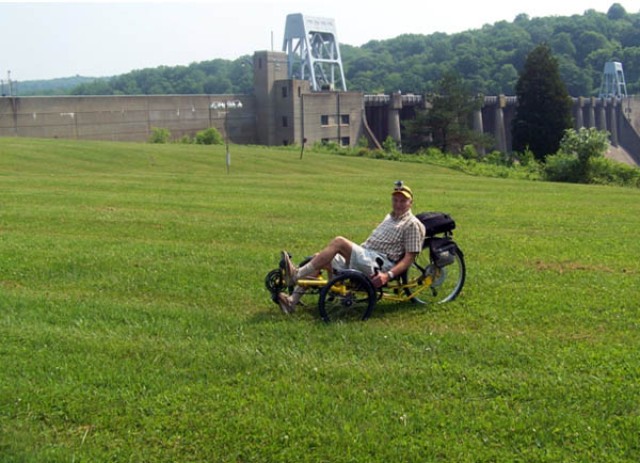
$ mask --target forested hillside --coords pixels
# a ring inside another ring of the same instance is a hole
[[[640,13],[628,14],[620,4],[613,4],[606,14],[590,10],[581,15],[561,17],[530,18],[525,14],[520,15],[512,22],[502,21],[482,28],[457,34],[405,35],[386,41],[372,41],[359,48],[342,46],[347,81],[351,89],[388,92],[400,90],[404,92],[424,93],[431,91],[446,70],[453,69],[464,77],[475,91],[486,94],[514,94],[514,87],[527,55],[537,45],[546,41],[559,61],[560,73],[572,96],[586,96],[597,94],[605,61],[619,61],[623,63],[629,93],[640,93]]]
[[[623,63],[628,93],[640,93],[640,12],[628,13],[620,4],[613,4],[606,13],[589,10],[578,16],[531,18],[524,14],[517,16],[512,22],[502,21],[474,30],[453,34],[436,33],[428,35],[409,34],[382,41],[371,41],[359,47],[340,44],[348,89],[369,93],[401,91],[405,93],[425,93],[433,91],[437,82],[446,70],[455,70],[469,83],[473,91],[486,94],[514,94],[514,87],[527,55],[537,45],[544,42],[550,46],[559,63],[561,75],[571,95],[576,96],[597,95],[601,82],[601,76],[605,61],[619,61]],[[252,81],[250,57],[245,56],[232,61],[218,59],[182,66],[138,70],[118,76],[79,85],[68,93],[79,95],[100,94],[189,94],[252,93]]]
[[[72,90],[70,94],[79,95],[102,95],[171,94],[229,94],[233,93],[248,94],[253,93],[253,79],[251,59],[248,55],[233,61],[218,59],[191,64],[187,66],[164,66],[133,71],[110,79],[80,85]]]
[[[87,83],[93,84],[95,82],[109,79],[107,78],[101,78],[77,76],[44,80],[39,80],[12,82],[11,86],[7,83],[3,82],[2,93],[6,95],[12,94],[17,96],[38,95],[64,95],[68,94],[75,88],[82,84]]]

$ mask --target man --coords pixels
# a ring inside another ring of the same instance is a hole
[[[408,269],[422,249],[425,233],[424,225],[412,214],[413,194],[409,187],[398,181],[392,193],[392,210],[376,228],[361,246],[341,236],[336,237],[321,251],[314,256],[310,262],[300,268],[295,267],[286,251],[281,252],[285,267],[285,278],[288,286],[295,286],[297,280],[315,276],[323,269],[331,270],[356,269],[370,276],[374,287],[381,287],[397,276],[401,275]],[[278,294],[278,302],[284,313],[292,313],[302,293],[297,287],[292,296],[282,293]]]

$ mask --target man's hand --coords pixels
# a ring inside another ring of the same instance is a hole
[[[405,253],[402,259],[391,269],[396,278],[397,277],[405,272],[415,260],[418,253]],[[371,280],[375,288],[379,288],[387,284],[391,278],[387,272],[382,272],[378,271],[375,275],[371,276]]]
[[[388,283],[389,279],[388,273],[384,272],[378,272],[370,278],[375,288],[379,288],[383,286]]]

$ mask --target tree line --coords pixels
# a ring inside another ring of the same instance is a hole
[[[358,48],[344,46],[342,50],[347,82],[352,90],[388,93],[399,90],[416,93],[428,93],[434,91],[440,78],[448,71],[455,71],[467,81],[474,92],[489,95],[513,95],[519,74],[529,53],[539,44],[546,43],[557,58],[561,76],[571,96],[589,96],[598,94],[605,61],[619,61],[623,63],[629,93],[640,93],[640,13],[630,14],[619,4],[613,4],[606,14],[590,10],[579,16],[533,18],[521,13],[512,22],[502,21],[478,29],[450,35],[439,33],[426,36],[409,34],[385,41],[371,41]]]
[[[403,129],[403,147],[418,157],[427,157],[431,161],[443,162],[450,167],[467,169],[504,176],[519,175],[525,178],[584,183],[611,184],[640,187],[640,169],[605,158],[605,154],[609,146],[609,132],[593,128],[572,129],[572,100],[560,76],[558,61],[547,44],[540,44],[528,54],[516,84],[517,108],[510,128],[514,151],[507,153],[495,151],[485,154],[485,149],[492,149],[494,142],[489,135],[473,132],[470,123],[473,113],[481,107],[482,101],[454,71],[445,74],[438,84],[437,92],[428,95],[431,109],[418,111],[414,120],[405,121]],[[486,165],[494,166],[487,170]]]
[[[640,13],[629,13],[620,4],[614,3],[605,14],[589,9],[581,15],[533,18],[521,13],[512,22],[502,21],[477,29],[454,34],[436,33],[428,35],[406,34],[392,39],[371,41],[359,47],[341,44],[342,59],[349,90],[371,93],[389,93],[397,91],[422,94],[435,91],[442,76],[449,72],[456,72],[467,82],[473,92],[486,95],[515,94],[515,86],[528,54],[539,44],[547,43],[557,60],[561,77],[571,96],[587,96],[598,95],[605,61],[619,61],[623,63],[628,93],[640,93]],[[74,95],[164,94],[249,94],[253,92],[253,79],[249,56],[244,56],[232,61],[219,59],[196,63],[186,66],[164,66],[133,71],[125,74],[78,85],[68,92]]]

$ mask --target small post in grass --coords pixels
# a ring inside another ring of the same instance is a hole
[[[212,102],[209,108],[224,112],[224,127],[225,137],[226,159],[226,165],[227,173],[231,172],[230,171],[231,160],[229,147],[228,124],[228,116],[229,110],[234,109],[239,109],[243,107],[242,101],[238,100],[229,100],[224,102],[218,101]]]
[[[300,160],[302,160],[305,144],[307,140],[306,138],[303,138],[302,143],[300,155]]]

